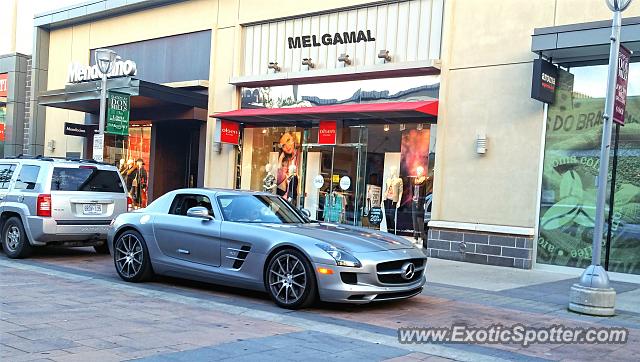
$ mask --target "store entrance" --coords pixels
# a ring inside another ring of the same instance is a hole
[[[362,225],[362,220],[364,201],[364,177],[366,161],[366,143],[351,143],[335,145],[308,144],[303,144],[303,171],[304,189],[302,205],[311,212],[312,218],[321,221],[354,225]]]

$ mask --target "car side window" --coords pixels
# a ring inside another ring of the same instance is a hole
[[[29,165],[23,165],[21,169],[15,184],[14,189],[21,190],[31,190],[35,189],[37,181],[40,168],[39,166]]]
[[[207,196],[195,194],[177,194],[173,201],[170,209],[169,214],[186,216],[189,209],[193,207],[205,207],[208,211],[210,216],[214,216],[212,206],[210,200]]]
[[[16,167],[16,165],[14,164],[0,164],[0,189],[8,189],[10,185],[13,174]]]

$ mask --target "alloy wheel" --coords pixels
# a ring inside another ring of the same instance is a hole
[[[119,238],[115,246],[114,254],[116,265],[120,274],[128,278],[133,278],[139,273],[143,265],[143,260],[144,256],[142,243],[135,235],[126,233]]]
[[[294,255],[286,253],[279,256],[271,265],[268,278],[269,286],[273,296],[281,303],[288,305],[296,303],[302,298],[308,283],[307,278],[307,272],[303,262]]]
[[[15,252],[19,246],[21,236],[20,231],[18,227],[14,225],[11,225],[7,231],[6,238],[6,245],[8,249],[12,252]]]

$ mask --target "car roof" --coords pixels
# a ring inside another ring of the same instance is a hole
[[[266,192],[247,190],[236,189],[216,188],[184,188],[173,191],[176,193],[202,192],[207,193],[214,193],[216,196],[221,195],[267,195],[274,196],[272,193]]]

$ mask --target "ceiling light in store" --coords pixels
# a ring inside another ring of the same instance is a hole
[[[349,59],[349,55],[343,53],[338,57],[338,61],[341,62],[342,62],[346,65],[350,65],[351,64],[351,60]]]
[[[423,129],[423,125],[424,124],[420,123],[419,124],[418,123],[416,127],[417,129],[417,130],[421,131]]]
[[[404,124],[400,124],[400,131],[405,131],[406,127],[406,125]]]
[[[390,57],[389,52],[390,51],[382,49],[384,50],[380,50],[379,53],[377,57],[384,60],[385,63],[391,61],[391,55]]]
[[[384,129],[385,132],[388,132],[390,130],[390,126],[387,124],[385,124],[383,129]]]
[[[278,63],[276,62],[270,62],[268,66],[268,69],[273,69],[275,73],[276,72],[278,72],[282,69],[278,66]]]

